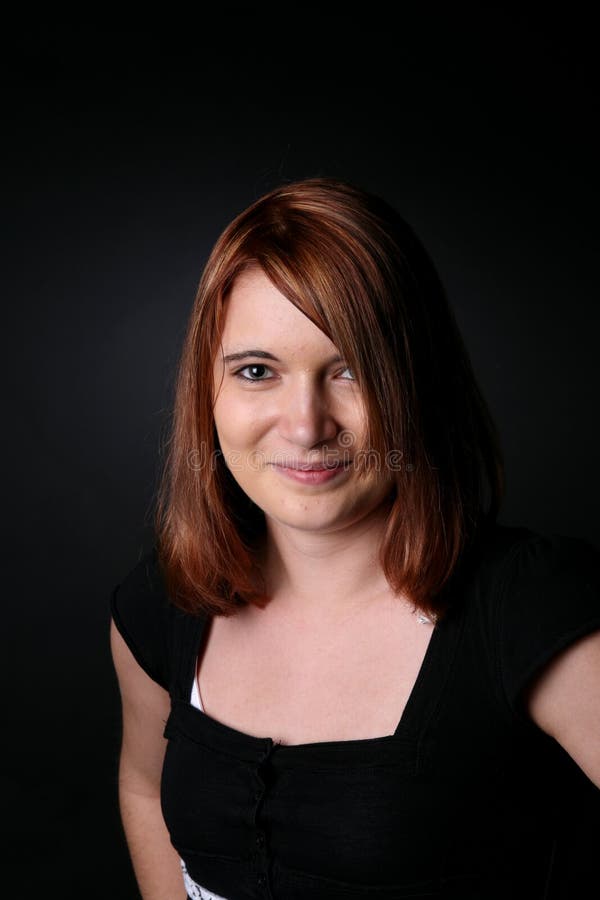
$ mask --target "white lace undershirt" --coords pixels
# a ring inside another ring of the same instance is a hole
[[[203,708],[200,696],[198,682],[198,678],[197,675],[194,679],[191,694],[190,700],[191,704],[203,712]]]

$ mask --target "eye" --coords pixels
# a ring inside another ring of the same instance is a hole
[[[243,374],[241,374],[247,370],[263,370],[270,373],[270,368],[263,364],[249,364],[234,372],[234,375],[242,380],[245,380],[251,382],[266,380],[265,378],[256,377],[249,377]]]
[[[342,374],[346,372],[350,373],[350,378],[347,377],[343,380],[355,380],[351,370],[350,367],[346,367],[345,369],[341,370],[341,374]]]

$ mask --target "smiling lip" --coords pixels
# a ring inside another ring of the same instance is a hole
[[[282,464],[276,463],[276,465],[280,467],[303,471],[321,471],[327,469],[335,468],[343,463],[337,462],[329,465],[316,463],[317,464],[301,464],[292,462],[288,464]]]
[[[285,476],[301,483],[310,484],[320,484],[335,478],[348,469],[349,465],[341,462],[328,466],[299,467],[292,464],[288,466],[284,466],[280,464],[275,464],[275,468]]]

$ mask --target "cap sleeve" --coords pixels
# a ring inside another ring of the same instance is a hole
[[[160,571],[156,547],[153,547],[112,591],[110,599],[110,609],[115,625],[142,669],[155,681],[167,690],[170,680],[168,644],[169,604]]]
[[[573,642],[600,627],[600,550],[586,540],[554,534],[538,534],[532,532],[511,553],[508,568],[503,580],[500,617],[500,666],[504,692],[512,711],[518,715],[524,712],[519,704],[523,689],[553,656]]]

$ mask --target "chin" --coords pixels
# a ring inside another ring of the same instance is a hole
[[[340,529],[345,525],[351,524],[358,518],[344,517],[337,515],[324,515],[322,509],[319,515],[315,515],[306,510],[299,510],[296,512],[289,511],[278,514],[271,514],[265,511],[266,520],[271,520],[282,526],[293,528],[303,531],[312,532],[327,532]]]

